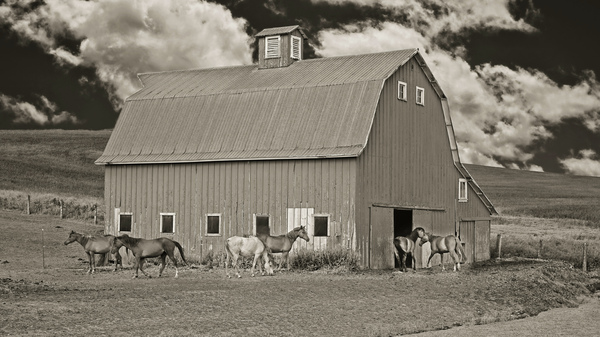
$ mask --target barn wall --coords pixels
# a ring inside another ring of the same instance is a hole
[[[480,210],[479,205],[470,205],[475,202],[483,205],[471,191],[469,202],[462,206],[457,206],[458,181],[461,176],[454,165],[442,109],[442,103],[424,73],[413,58],[406,65],[402,67],[387,80],[383,88],[368,143],[358,162],[357,189],[357,240],[363,264],[378,267],[393,267],[393,257],[386,253],[383,258],[387,261],[368,261],[370,241],[375,248],[377,239],[373,233],[380,233],[385,236],[384,240],[393,237],[393,219],[382,223],[389,228],[377,229],[369,229],[373,204],[382,204],[431,209],[431,223],[424,227],[428,231],[440,235],[454,234],[458,214],[465,215],[473,209]],[[407,102],[397,99],[397,81],[407,82]],[[425,89],[425,105],[421,106],[416,104],[416,85]]]
[[[226,238],[235,235],[254,234],[254,214],[270,216],[271,235],[285,234],[288,230],[288,215],[295,211],[299,214],[324,214],[330,216],[330,226],[329,237],[317,239],[303,245],[310,249],[319,248],[338,245],[351,246],[354,232],[355,159],[315,160],[263,161],[146,165],[121,165],[107,166],[105,188],[108,215],[106,226],[106,233],[118,234],[114,209],[119,208],[121,212],[130,212],[134,215],[131,236],[149,238],[163,236],[172,238],[182,243],[190,255],[203,256],[211,249],[221,251]],[[206,214],[221,213],[221,236],[206,236]],[[160,212],[176,213],[175,234],[160,234]]]

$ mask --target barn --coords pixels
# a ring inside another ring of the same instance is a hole
[[[189,255],[200,258],[212,252],[221,252],[227,237],[267,232],[273,235],[283,234],[299,225],[307,226],[311,242],[298,241],[294,249],[319,250],[340,247],[357,251],[362,267],[377,269],[394,268],[392,239],[419,226],[437,234],[460,234],[470,262],[489,259],[490,222],[495,208],[460,161],[446,97],[418,49],[304,60],[303,53],[306,36],[299,26],[268,28],[257,34],[258,64],[237,66],[139,74],[143,88],[128,98],[104,151],[95,164],[105,166],[106,233],[148,238],[167,237],[180,241]],[[418,268],[424,264],[420,254],[428,254],[425,244],[416,254]]]

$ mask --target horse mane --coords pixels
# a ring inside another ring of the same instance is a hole
[[[137,244],[140,240],[141,242],[141,238],[136,238],[128,236],[130,235],[124,234],[122,235],[118,237],[116,237],[124,243],[131,245]]]

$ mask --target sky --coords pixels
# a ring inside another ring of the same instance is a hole
[[[600,22],[600,2],[593,0],[380,0],[112,0],[92,1],[70,0],[0,0],[0,129],[113,129],[126,98],[141,88],[137,73],[253,64],[257,58],[254,35],[265,28],[300,24],[308,38],[305,45],[305,58],[361,54],[411,48],[419,49],[448,98],[461,161],[472,164],[579,175],[600,176]]]

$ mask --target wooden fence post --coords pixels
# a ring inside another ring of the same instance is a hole
[[[587,272],[587,242],[584,242],[583,249],[583,259],[582,270],[585,272]]]
[[[501,258],[501,254],[502,238],[502,234],[498,234],[497,239],[497,245],[496,243],[497,249],[497,257],[498,259]]]
[[[30,215],[31,214],[30,207],[30,195],[27,195],[27,202],[26,209],[27,215]]]
[[[540,258],[542,257],[543,243],[542,239],[540,239],[539,244],[538,252],[537,257]]]
[[[60,219],[63,219],[63,201],[61,198],[60,203]]]

